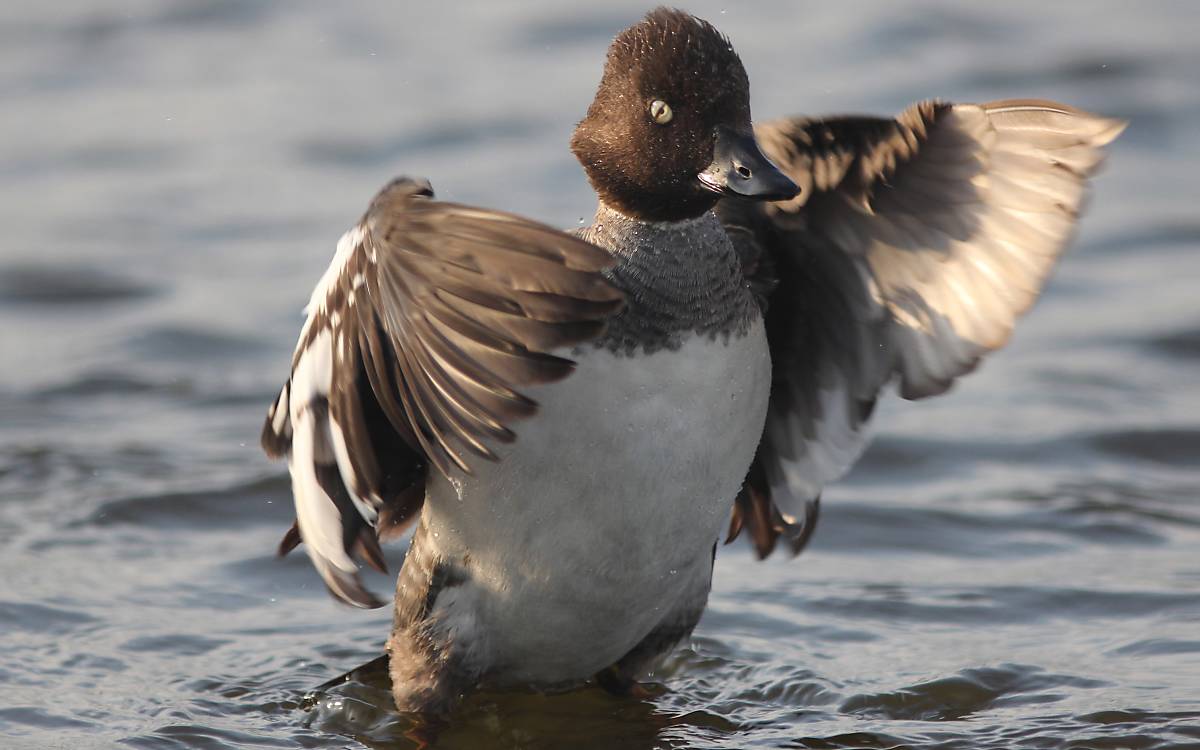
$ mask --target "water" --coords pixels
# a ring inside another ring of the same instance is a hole
[[[1008,349],[946,397],[923,404],[886,403],[873,447],[850,479],[829,490],[816,542],[799,560],[756,563],[744,546],[721,550],[711,606],[694,639],[655,678],[665,686],[647,700],[615,700],[602,693],[476,696],[441,730],[415,729],[390,712],[383,682],[366,677],[306,703],[307,690],[378,653],[389,616],[337,607],[302,556],[271,557],[292,515],[282,467],[268,463],[256,447],[259,422],[285,373],[302,306],[343,231],[377,188],[397,172],[428,175],[443,197],[523,212],[566,227],[591,214],[592,196],[565,145],[597,82],[607,40],[646,8],[606,3],[566,11],[546,1],[517,12],[496,4],[356,5],[353,13],[323,2],[10,2],[0,13],[0,556],[0,747],[412,747],[431,738],[440,747],[1146,748],[1200,746],[1200,224],[1195,207],[1200,161],[1200,12],[1191,4],[846,4],[694,5],[734,38],[752,76],[756,116],[839,111],[891,112],[924,95],[966,100],[1045,95],[1132,121],[1099,181],[1079,242]]]

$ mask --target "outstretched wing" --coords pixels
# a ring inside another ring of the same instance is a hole
[[[862,117],[781,120],[757,126],[755,134],[767,155],[802,188],[796,199],[769,205],[725,198],[717,209],[742,254],[753,286],[761,290],[775,369],[767,424],[754,466],[736,506],[730,537],[749,527],[761,557],[769,553],[782,533],[797,553],[815,525],[817,499],[824,484],[841,476],[866,447],[864,429],[881,389],[894,379],[903,398],[914,399],[939,394],[1009,339],[1015,320],[1031,306],[1074,230],[1086,196],[1087,182],[1103,160],[1103,149],[1126,124],[1049,101],[1013,100],[971,106],[922,101],[892,120]]]
[[[513,215],[433,200],[427,182],[400,178],[381,190],[358,225],[341,239],[333,261],[313,293],[293,361],[291,377],[269,411],[261,441],[268,455],[288,457],[298,520],[281,545],[282,554],[303,539],[311,560],[334,595],[361,608],[381,605],[359,582],[354,554],[382,568],[377,535],[401,527],[420,510],[427,470],[470,472],[472,461],[497,459],[488,444],[514,441],[512,422],[533,415],[538,405],[518,392],[523,386],[560,380],[571,372],[574,362],[549,352],[583,342],[603,333],[606,319],[622,305],[621,295],[599,273],[615,262],[606,251],[558,230]]]

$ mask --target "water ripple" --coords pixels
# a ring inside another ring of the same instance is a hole
[[[34,603],[0,601],[0,622],[8,632],[19,628],[31,632],[61,635],[78,629],[83,626],[98,623],[99,619],[84,612]]]
[[[1134,119],[1097,181],[1080,240],[1008,347],[944,398],[880,409],[880,438],[848,481],[830,488],[815,543],[798,560],[758,562],[741,546],[720,551],[710,606],[693,639],[656,671],[644,698],[615,698],[593,687],[560,694],[479,693],[441,724],[395,713],[385,675],[362,675],[305,700],[312,688],[381,652],[390,613],[350,611],[331,601],[302,552],[278,561],[272,551],[293,513],[285,469],[268,463],[253,443],[296,336],[295,312],[368,192],[391,173],[418,170],[464,198],[567,224],[590,212],[595,200],[566,146],[615,31],[645,12],[646,5],[359,4],[247,2],[63,2],[9,3],[0,27],[0,91],[11,103],[0,120],[0,208],[5,214],[0,284],[0,747],[252,748],[256,747],[489,748],[942,748],[946,750],[1200,747],[1200,425],[1196,391],[1200,322],[1194,291],[1200,234],[1195,208],[1200,100],[1193,6],[1108,3],[1079,8],[1030,0],[982,5],[873,3],[856,13],[837,3],[696,6],[731,35],[751,71],[756,115],[887,110],[930,95],[976,100],[1040,95]],[[394,570],[402,543],[386,550]]]
[[[269,502],[273,499],[287,500],[290,484],[283,477],[273,477],[215,491],[207,491],[160,494],[114,499],[103,503],[83,520],[71,523],[71,527],[129,525],[159,529],[239,527],[249,522],[278,519]]]
[[[48,265],[25,265],[0,268],[0,303],[12,303],[67,306],[122,302],[146,298],[160,291],[154,286],[98,269],[76,266],[65,267]]]
[[[843,712],[901,720],[940,721],[962,719],[998,706],[1052,703],[1062,699],[1064,694],[1052,692],[1057,688],[1091,689],[1106,686],[1105,682],[1064,675],[1047,674],[1035,666],[1007,665],[1002,667],[965,670],[957,675],[930,681],[882,694],[862,694],[849,697],[839,708]]]

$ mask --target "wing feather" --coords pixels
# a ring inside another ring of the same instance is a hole
[[[622,297],[600,274],[615,262],[607,252],[573,236],[516,216],[432,200],[432,191],[424,181],[400,179],[377,194],[360,223],[341,240],[333,262],[314,291],[293,362],[293,373],[267,414],[262,443],[269,455],[288,455],[298,520],[279,547],[283,554],[303,540],[311,560],[333,594],[356,607],[379,606],[380,601],[362,587],[355,557],[382,571],[379,536],[396,534],[419,513],[428,469],[470,472],[473,460],[496,460],[489,443],[514,441],[513,422],[534,414],[537,405],[519,392],[528,385],[557,381],[572,372],[573,362],[550,352],[582,343],[603,333],[606,319],[621,307]]]
[[[717,210],[736,242],[751,246],[750,285],[771,290],[764,298],[768,331],[775,367],[768,421],[756,460],[731,525],[731,533],[753,524],[751,536],[761,556],[770,552],[778,535],[807,538],[820,488],[847,471],[866,445],[866,426],[878,393],[893,380],[905,399],[940,394],[1008,339],[1016,319],[1031,306],[1072,235],[1086,199],[1088,180],[1102,163],[1105,147],[1124,129],[1126,123],[1041,100],[1010,100],[979,105],[921,102],[891,120],[865,117],[783,120],[758,126],[755,133],[765,151],[803,190],[789,201],[766,205],[725,198]]]

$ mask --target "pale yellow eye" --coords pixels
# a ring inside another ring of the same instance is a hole
[[[670,106],[665,102],[661,100],[654,100],[649,106],[649,113],[653,121],[660,125],[666,125],[673,119],[673,112]]]

